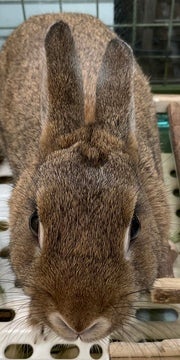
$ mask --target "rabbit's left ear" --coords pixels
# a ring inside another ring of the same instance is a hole
[[[134,62],[132,50],[127,44],[120,39],[114,38],[108,43],[99,73],[97,82],[96,95],[96,121],[102,128],[106,129],[114,135],[126,140],[130,132],[134,132],[135,126],[134,101],[133,77],[134,67]]]
[[[84,115],[84,100],[82,74],[78,57],[77,55],[74,40],[69,25],[63,21],[59,21],[51,26],[46,36],[44,45],[45,49],[43,72],[42,93],[41,116],[42,135],[41,140],[46,147],[50,145],[50,141],[46,145],[47,137],[51,142],[55,142],[59,135],[64,135],[72,132],[82,126]]]

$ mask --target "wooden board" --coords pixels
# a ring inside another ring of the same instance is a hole
[[[111,343],[110,346],[110,357],[111,359],[118,358],[122,359],[123,358],[130,358],[134,359],[135,358],[142,359],[147,358],[156,357],[164,359],[165,357],[169,357],[178,356],[178,360],[179,359],[180,353],[180,339],[172,339],[170,340],[164,340],[160,342],[155,342],[135,343],[119,342]]]
[[[175,158],[177,173],[179,180],[180,182],[180,104],[176,102],[172,102],[168,107],[169,121],[170,125],[170,129],[172,145]]]
[[[152,302],[165,304],[169,303],[170,304],[176,304],[180,303],[180,279],[178,278],[162,278],[156,280],[153,286],[153,290],[151,292],[151,298]]]

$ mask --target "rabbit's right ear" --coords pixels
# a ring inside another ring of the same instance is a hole
[[[84,108],[82,75],[79,60],[76,52],[74,40],[69,27],[67,23],[60,21],[51,26],[45,38],[45,55],[43,69],[41,116],[41,120],[42,132],[40,142],[40,146],[47,151],[51,152],[51,147],[55,148],[56,141],[59,135],[65,135],[79,128],[83,122]]]
[[[114,135],[126,141],[130,134],[134,134],[135,126],[134,101],[134,90],[133,86],[134,68],[134,60],[132,50],[125,42],[118,38],[114,38],[108,43],[102,62],[98,77],[96,91],[96,121],[100,127],[105,129]]]

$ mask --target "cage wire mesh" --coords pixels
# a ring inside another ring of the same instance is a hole
[[[159,88],[161,91],[180,92],[180,0],[40,0],[0,0],[0,46],[4,41],[14,28],[30,16],[50,12],[81,12],[91,14],[99,18],[132,46],[137,59],[144,71],[150,78],[151,84],[154,85],[154,90],[158,89],[157,85],[164,85]]]

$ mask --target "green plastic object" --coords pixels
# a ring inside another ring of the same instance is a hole
[[[161,151],[165,153],[172,153],[172,152],[169,135],[169,125],[168,114],[166,113],[158,113],[157,116],[157,121],[159,132],[160,139]]]
[[[169,129],[169,123],[168,114],[166,113],[157,113],[158,128],[161,130],[161,129],[165,129],[163,128]]]

